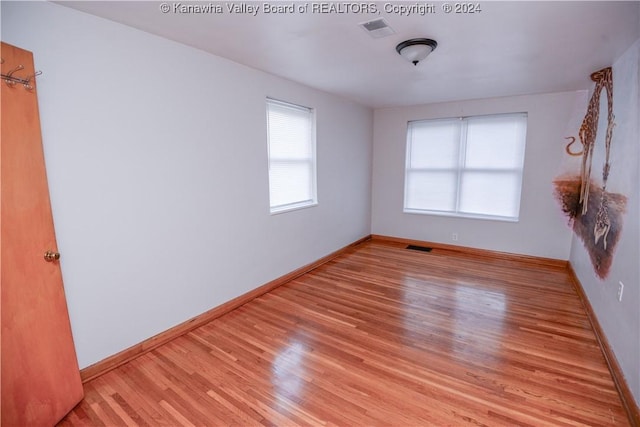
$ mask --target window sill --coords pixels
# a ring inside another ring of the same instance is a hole
[[[496,216],[475,214],[457,213],[453,212],[433,211],[425,210],[409,209],[405,208],[402,213],[411,214],[426,215],[447,217],[454,218],[474,219],[495,221],[516,223],[519,222],[519,217],[510,217]]]
[[[270,210],[270,215],[275,215],[293,211],[300,210],[317,206],[319,202],[315,201],[314,202],[310,202],[291,205],[287,205],[282,207],[272,208]]]

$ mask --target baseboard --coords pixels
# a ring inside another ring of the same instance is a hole
[[[354,247],[372,238],[368,235],[334,252],[259,287],[167,330],[144,341],[83,369],[80,372],[83,383],[90,381],[158,347],[203,325],[288,282],[324,264],[345,253]]]
[[[574,270],[570,262],[568,264],[568,270],[572,279],[573,285],[582,303],[605,359],[629,419],[631,426],[640,427],[640,409],[636,402],[629,386],[624,377],[623,372],[615,356],[603,330],[587,297],[583,287]]]
[[[556,259],[516,254],[504,252],[469,247],[438,243],[389,236],[373,234],[371,238],[377,241],[385,241],[410,245],[427,246],[436,249],[458,252],[463,254],[506,260],[524,262],[532,264],[562,268],[566,268],[568,261]]]

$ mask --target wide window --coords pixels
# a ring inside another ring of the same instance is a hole
[[[270,209],[272,213],[276,213],[317,204],[316,191],[315,127],[314,113],[313,109],[267,98],[268,155],[269,161],[269,175]]]
[[[404,208],[405,212],[508,220],[518,221],[526,136],[527,115],[522,113],[447,119],[414,121],[408,122]]]

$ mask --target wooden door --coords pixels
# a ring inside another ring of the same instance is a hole
[[[0,193],[1,213],[0,218],[1,240],[1,423],[2,427],[17,426],[50,426],[55,424],[83,398],[83,392],[67,309],[59,263],[52,255],[46,262],[45,251],[57,252],[42,145],[35,81],[31,80],[32,90],[20,82],[10,85],[6,83],[4,76],[20,65],[25,69],[14,72],[13,77],[26,78],[34,73],[33,54],[2,42],[0,51],[2,59],[1,102]]]

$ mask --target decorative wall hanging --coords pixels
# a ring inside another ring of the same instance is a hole
[[[607,191],[607,184],[611,168],[610,159],[611,145],[614,129],[612,68],[608,67],[592,74],[591,78],[596,84],[588,105],[587,111],[578,133],[581,150],[571,146],[577,142],[575,137],[568,137],[569,142],[564,149],[569,156],[582,156],[579,175],[572,174],[560,176],[554,181],[556,197],[561,204],[563,212],[567,215],[575,233],[582,241],[589,255],[597,276],[603,279],[607,277],[612,261],[615,247],[619,239],[622,226],[622,216],[625,211],[627,198],[623,195]],[[602,90],[606,90],[607,100],[607,127],[604,140],[605,145],[604,160],[600,183],[592,178],[592,166],[600,113],[600,100]]]

